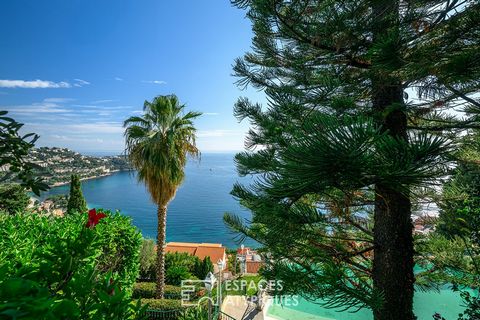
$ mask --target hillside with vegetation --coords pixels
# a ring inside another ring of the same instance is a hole
[[[50,186],[55,186],[68,183],[72,174],[76,174],[82,179],[86,179],[109,175],[115,172],[131,169],[123,155],[97,157],[84,155],[66,148],[50,147],[41,147],[30,150],[27,158],[29,162],[35,165],[34,173]],[[8,168],[3,168],[2,172],[8,170]]]

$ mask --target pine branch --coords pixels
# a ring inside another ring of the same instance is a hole
[[[456,89],[451,86],[447,85],[445,85],[446,88],[451,91],[458,96],[466,101],[467,101],[479,108],[480,108],[480,103],[469,97],[460,91]]]
[[[312,45],[314,47],[318,49],[324,50],[334,54],[344,54],[346,60],[346,64],[350,66],[359,68],[364,69],[368,69],[371,67],[371,63],[366,61],[359,60],[354,58],[352,54],[347,53],[348,49],[343,47],[339,48],[322,44],[320,41],[314,39],[310,39],[300,33],[291,25],[287,22],[277,10],[274,4],[274,8],[273,8],[275,15],[282,24],[291,32],[296,36],[298,40],[306,44]],[[337,60],[337,64],[342,61]]]

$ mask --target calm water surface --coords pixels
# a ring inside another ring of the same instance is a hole
[[[200,162],[192,161],[187,164],[186,171],[186,178],[183,184],[178,190],[175,198],[169,205],[167,215],[167,241],[198,242],[210,242],[221,243],[229,247],[236,247],[235,237],[223,223],[222,217],[225,212],[233,212],[247,219],[251,216],[250,212],[240,206],[238,202],[230,194],[233,184],[238,181],[244,183],[251,182],[251,178],[242,178],[238,176],[233,160],[234,154],[203,154]],[[141,231],[144,237],[155,238],[157,222],[156,207],[152,202],[143,184],[138,184],[135,175],[130,172],[119,172],[110,176],[82,182],[82,189],[89,207],[103,208],[113,210],[119,210],[124,214],[132,217],[134,223]],[[70,186],[60,186],[52,189],[41,197],[44,198],[49,195],[67,193]],[[245,240],[245,245],[253,245],[252,241]]]

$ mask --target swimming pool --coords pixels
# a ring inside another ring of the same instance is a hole
[[[373,316],[371,310],[361,310],[357,313],[345,312],[338,312],[338,309],[329,309],[304,299],[299,298],[296,306],[291,303],[287,305],[284,301],[274,301],[267,306],[266,314],[268,318],[282,320],[373,320]],[[443,289],[439,292],[435,291],[423,292],[416,292],[414,299],[414,311],[419,320],[431,320],[434,313],[439,312],[446,320],[456,320],[459,313],[463,311],[462,300],[458,292],[454,292],[449,289]]]

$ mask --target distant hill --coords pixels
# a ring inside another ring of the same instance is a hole
[[[41,147],[30,150],[29,161],[38,165],[37,174],[45,180],[45,182],[51,186],[61,185],[69,182],[71,174],[78,174],[83,179],[88,179],[108,175],[114,172],[119,171],[130,170],[131,168],[123,155],[113,156],[105,156],[99,157],[83,155],[66,148],[48,147]]]

